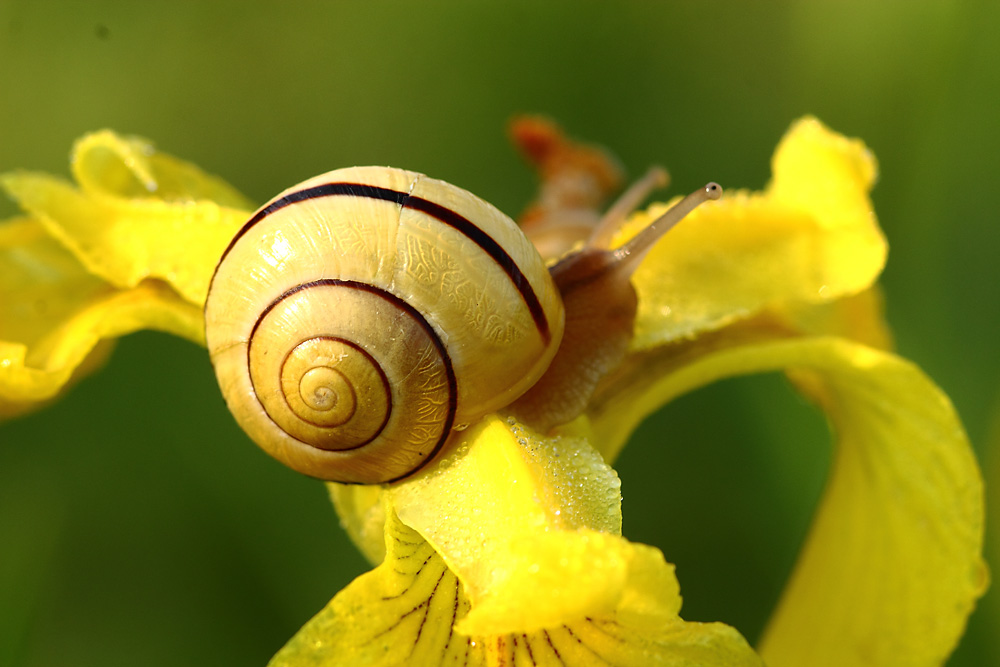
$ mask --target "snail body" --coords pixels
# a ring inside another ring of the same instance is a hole
[[[205,308],[207,346],[226,402],[241,426],[263,449],[297,471],[326,480],[359,483],[393,482],[417,471],[441,450],[454,428],[510,404],[539,379],[557,352],[562,335],[564,314],[559,292],[537,251],[512,220],[491,205],[460,188],[413,172],[379,166],[334,170],[286,190],[256,212],[233,239],[215,270]]]
[[[542,174],[541,196],[522,219],[522,228],[487,202],[458,187],[414,172],[384,167],[358,167],[328,172],[288,189],[260,208],[235,235],[215,269],[205,306],[206,341],[223,396],[239,424],[261,448],[296,471],[328,481],[371,484],[398,482],[432,462],[456,430],[500,408],[542,433],[585,412],[603,380],[623,363],[633,333],[637,301],[630,277],[654,244],[698,205],[722,195],[714,182],[691,194],[619,247],[610,246],[626,217],[654,189],[666,184],[666,171],[654,167],[601,215],[598,209],[618,183],[617,163],[604,151],[567,140],[553,124],[529,116],[514,123],[512,133],[521,150]]]

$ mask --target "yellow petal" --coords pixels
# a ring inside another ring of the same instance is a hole
[[[667,569],[655,566],[641,574],[626,602],[632,612],[604,618],[591,617],[546,628],[492,635],[464,634],[458,628],[471,608],[462,583],[447,567],[439,554],[414,530],[403,524],[387,507],[386,538],[387,559],[374,570],[358,578],[342,591],[275,656],[270,667],[327,666],[465,665],[469,666],[502,665],[590,665],[703,667],[760,666],[761,662],[735,630],[722,624],[685,623],[675,618],[662,622],[659,614],[647,615],[643,612],[660,606],[654,596]],[[544,603],[547,590],[535,588],[533,603]]]
[[[986,586],[986,571],[981,557],[983,534],[983,490],[979,470],[959,420],[946,396],[913,365],[893,355],[837,338],[810,338],[758,343],[706,353],[679,367],[676,357],[665,361],[672,371],[664,375],[655,358],[646,359],[642,373],[649,379],[597,407],[593,425],[597,435],[629,429],[647,414],[682,393],[724,377],[790,368],[813,376],[823,387],[823,405],[837,434],[837,449],[826,492],[793,576],[762,643],[761,652],[769,665],[940,665],[954,648],[975,602]]]
[[[828,303],[811,305],[798,303],[772,309],[771,314],[785,326],[800,334],[815,335],[831,335],[849,339],[877,349],[889,350],[893,349],[893,340],[884,316],[884,300],[880,287],[876,285],[867,290]],[[831,399],[825,383],[813,373],[792,369],[785,372],[789,379],[801,393],[818,404],[828,403]]]
[[[893,339],[884,315],[884,297],[878,284],[864,291],[828,303],[814,304],[792,303],[773,309],[772,313],[788,327],[798,333],[810,335],[830,335],[849,339],[878,349],[889,350],[893,349]]]
[[[49,233],[71,251],[89,272],[122,289],[135,287],[149,278],[165,280],[190,303],[203,305],[214,266],[231,238],[248,217],[248,209],[227,207],[202,197],[212,196],[230,204],[243,199],[226,191],[227,186],[174,159],[147,153],[142,145],[118,140],[108,132],[83,139],[75,155],[74,170],[86,187],[83,191],[56,177],[41,173],[19,172],[0,175],[0,183],[25,210],[43,223]],[[160,178],[166,179],[161,193]]]
[[[426,538],[459,580],[472,606],[457,628],[460,633],[484,637],[552,630],[563,626],[586,629],[589,620],[615,621],[621,628],[658,646],[665,633],[681,633],[680,596],[673,570],[656,548],[631,543],[621,537],[620,480],[583,437],[544,438],[517,424],[489,416],[471,429],[449,458],[411,481],[392,486],[386,493],[387,500],[404,523]],[[618,655],[627,662],[637,644],[626,642],[631,648]],[[666,643],[655,651],[669,653]]]
[[[606,460],[613,462],[628,441],[637,422],[626,420],[619,429],[616,416],[603,408],[602,404],[620,392],[630,395],[643,392],[642,387],[656,380],[656,375],[647,371],[649,355],[655,356],[659,374],[667,375],[700,356],[724,349],[805,335],[837,336],[889,351],[893,346],[892,336],[884,317],[884,300],[879,286],[875,285],[859,293],[825,303],[813,304],[790,302],[774,305],[758,315],[735,322],[721,329],[701,334],[693,339],[676,341],[653,350],[632,352],[623,364],[623,371],[606,380],[592,402],[589,415],[603,414],[612,418],[604,420],[599,436],[595,435],[587,420],[560,427],[558,432],[576,432],[571,430],[585,423],[586,429],[580,433],[594,444]],[[789,371],[788,376],[802,393],[817,400],[825,394],[825,388],[809,374]]]
[[[735,192],[699,208],[655,246],[632,279],[640,300],[632,349],[642,350],[703,331],[715,329],[754,314],[771,305],[797,301],[809,303],[824,302],[867,289],[883,269],[887,247],[876,222],[868,195],[876,174],[875,159],[859,140],[849,140],[828,130],[811,117],[794,124],[776,150],[772,165],[773,181],[764,193]],[[619,242],[632,235],[665,210],[667,205],[656,205],[631,219]]]
[[[419,535],[390,515],[385,534],[387,557],[376,569],[359,577],[343,590],[315,617],[305,625],[269,663],[270,667],[298,667],[302,665],[357,666],[421,665],[456,664],[485,665],[485,645],[476,643],[470,638],[457,635],[453,629],[455,622],[468,608],[468,603],[461,594],[459,582],[433,550]]]
[[[463,634],[484,635],[541,630],[567,624],[578,624],[586,618],[628,618],[648,632],[679,621],[681,598],[673,567],[666,563],[661,552],[653,547],[631,543],[620,536],[581,529],[573,531],[528,534],[510,541],[509,548],[482,554],[483,558],[499,558],[488,562],[491,571],[485,585],[479,583],[471,612],[456,626]]]
[[[600,551],[608,544],[593,533],[621,534],[620,480],[586,441],[578,438],[541,438],[492,416],[471,428],[449,457],[425,473],[389,489],[389,501],[402,521],[427,539],[463,583],[474,608],[490,603],[493,614],[475,627],[481,632],[500,635],[516,628],[533,630],[612,609],[621,596],[629,565],[624,554],[601,561]],[[532,567],[541,576],[564,582],[560,589],[548,588],[544,597],[537,595],[537,588],[524,587],[532,579]],[[592,579],[584,570],[589,556],[607,568]],[[680,599],[662,601],[674,613]],[[558,544],[545,541],[554,534],[560,535]]]
[[[71,254],[49,237],[39,221],[28,218],[20,218],[0,222],[0,340],[17,341],[32,346],[64,320],[66,312],[109,288],[105,282],[87,273]]]
[[[381,563],[385,556],[384,528],[386,518],[382,503],[383,487],[379,486],[327,483],[328,489],[342,526],[364,555],[375,565]],[[492,465],[504,466],[507,474],[513,474],[511,467],[517,465],[517,459],[505,460],[507,452],[504,448],[483,446],[477,451],[481,461],[492,455],[495,459],[485,461],[481,467],[487,469]],[[513,437],[510,430],[504,428],[496,418],[491,416],[469,433],[477,435],[485,431],[486,438],[500,438],[508,440]],[[563,434],[574,437],[567,442],[579,442],[581,438],[589,438],[591,434],[588,422],[584,416],[560,429]],[[600,525],[613,532],[620,532],[621,518],[617,500],[608,503],[598,502],[596,508],[615,508]],[[617,489],[618,479],[603,463],[594,460],[595,467],[599,466],[603,473],[602,478]],[[481,483],[471,476],[463,480],[453,477],[457,485],[464,483]],[[487,484],[500,483],[499,491],[504,492],[502,479],[496,477],[485,480]],[[498,511],[503,512],[503,507],[512,508],[511,498],[504,498]],[[534,512],[539,508],[534,502],[530,506],[519,509]],[[462,520],[470,520],[464,511],[455,515]],[[465,498],[465,491],[459,490],[460,497]],[[476,509],[477,516],[481,515],[481,509]],[[526,474],[522,466],[518,472]],[[573,525],[585,525],[582,521]],[[399,494],[406,494],[405,488]]]
[[[0,223],[0,415],[12,415],[55,396],[85,364],[90,368],[108,352],[98,345],[103,341],[142,328],[160,329],[200,342],[203,336],[201,310],[183,301],[163,283],[148,282],[126,291],[118,291],[90,274],[64,249],[46,234],[39,222],[27,218]]]
[[[0,419],[19,416],[44,407],[80,380],[100,368],[111,354],[115,340],[100,340],[81,361],[67,372],[47,373],[25,367],[24,358],[27,351],[24,346],[0,340]]]
[[[196,166],[156,150],[151,142],[137,137],[122,137],[108,130],[87,134],[76,142],[71,160],[73,176],[83,191],[93,195],[123,198],[154,198],[173,203],[184,203],[202,200],[210,201],[226,208],[248,210],[256,207],[233,187],[220,178],[206,173]]]
[[[813,213],[824,227],[867,227],[875,224],[868,193],[876,180],[878,170],[875,157],[861,140],[849,138],[831,131],[815,118],[807,117],[795,122],[779,143],[772,160],[773,179],[766,193],[781,202]],[[869,218],[864,225],[858,218]]]

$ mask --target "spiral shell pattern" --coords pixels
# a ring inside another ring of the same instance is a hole
[[[562,333],[562,312],[558,294],[538,254],[508,217],[462,189],[415,173],[386,168],[355,168],[328,173],[287,190],[258,211],[234,238],[215,271],[206,305],[206,339],[223,395],[239,423],[260,446],[293,469],[327,480],[358,483],[387,483],[416,472],[442,449],[454,428],[511,402],[537,380],[553,356]]]

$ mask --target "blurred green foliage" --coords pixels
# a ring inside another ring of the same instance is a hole
[[[0,171],[20,167],[66,173],[70,142],[86,131],[107,127],[152,138],[163,149],[223,176],[257,201],[320,171],[355,164],[393,164],[449,180],[516,214],[532,195],[534,179],[507,144],[505,122],[520,111],[548,113],[575,135],[612,147],[634,176],[654,162],[670,167],[678,193],[712,179],[728,187],[760,187],[768,180],[770,152],[792,119],[810,112],[838,131],[863,138],[879,157],[882,175],[873,197],[892,250],[883,283],[900,352],[921,365],[951,395],[992,478],[1000,481],[998,413],[1000,292],[1000,232],[991,191],[1000,147],[1000,4],[988,0],[953,2],[929,0],[652,3],[644,2],[304,2],[298,3],[0,0]],[[54,407],[0,426],[0,665],[264,664],[271,654],[366,565],[337,525],[321,484],[291,473],[256,450],[235,426],[221,402],[204,350],[161,334],[139,334],[123,341],[107,366]],[[620,460],[627,537],[659,546],[678,567],[688,620],[722,620],[757,638],[788,574],[822,488],[829,452],[825,423],[778,378],[754,378],[724,383],[679,400],[646,424]],[[995,592],[983,600],[951,665],[1000,664],[1000,606]],[[16,211],[4,200],[0,216]]]

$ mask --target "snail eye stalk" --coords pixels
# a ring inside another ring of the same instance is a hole
[[[628,214],[657,183],[665,178],[665,172],[654,168],[622,197],[594,232],[588,245],[558,262],[550,270],[563,299],[566,321],[563,342],[545,374],[511,409],[519,419],[543,431],[567,422],[584,412],[600,381],[621,364],[632,336],[638,301],[629,279],[654,245],[698,206],[721,197],[723,188],[713,182],[688,195],[619,248],[610,251],[606,247]]]
[[[723,193],[721,186],[714,182],[709,183],[688,195],[619,248],[613,251],[616,259],[630,276],[648,253],[651,248],[668,232],[675,227],[695,209],[706,202],[720,199]]]
[[[624,223],[627,217],[631,214],[656,190],[666,187],[670,181],[669,173],[663,167],[655,166],[650,168],[644,176],[630,186],[606,212],[598,224],[587,243],[587,247],[603,249],[609,249],[613,237]]]

